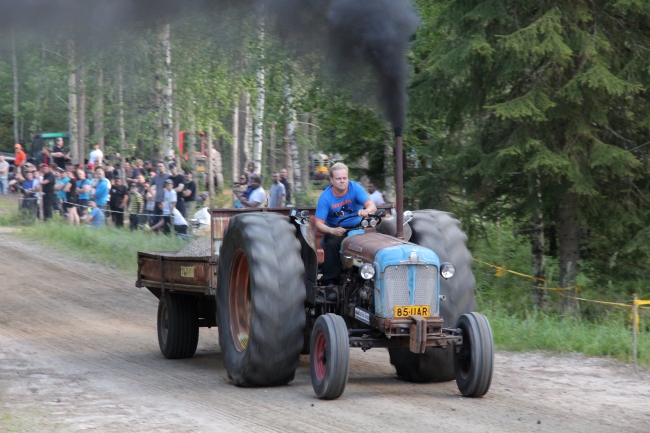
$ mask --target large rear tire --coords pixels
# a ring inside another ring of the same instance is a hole
[[[161,351],[164,356],[169,359],[179,359],[192,357],[196,351],[199,336],[198,313],[195,299],[189,296],[171,293],[166,291],[160,298],[159,303],[157,319],[157,326],[159,345]]]
[[[304,269],[300,254],[300,243],[296,236],[296,230],[287,217],[272,213],[239,214],[231,219],[221,247],[217,289],[217,313],[220,346],[225,367],[231,380],[238,386],[272,386],[285,384],[293,380],[299,363],[306,317],[304,312],[305,290],[303,280]]]
[[[329,400],[338,398],[344,391],[347,383],[349,372],[349,345],[348,330],[343,317],[329,313],[318,317],[315,323],[311,338],[310,363],[311,377],[313,388],[318,398]]]
[[[456,383],[461,393],[467,397],[481,397],[486,394],[490,387],[493,373],[493,338],[491,328],[485,316],[478,313],[472,312],[461,316],[456,326],[463,331],[463,343],[460,351],[454,355]]]
[[[412,230],[411,242],[433,250],[438,256],[441,262],[450,262],[457,268],[454,277],[448,280],[441,278],[440,294],[447,299],[440,302],[440,313],[446,327],[453,326],[462,315],[476,310],[474,295],[475,279],[471,268],[472,258],[466,246],[467,236],[459,229],[460,222],[446,212],[434,210],[414,211],[413,220],[409,223]],[[434,382],[449,381],[455,379],[454,364],[454,352],[452,348],[443,349],[427,348],[424,354],[415,354],[404,348],[389,349],[391,363],[395,366],[397,374],[402,379],[413,382]]]

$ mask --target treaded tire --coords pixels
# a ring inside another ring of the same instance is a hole
[[[440,278],[440,294],[445,296],[446,300],[440,302],[440,314],[446,327],[452,327],[462,315],[476,310],[474,295],[475,279],[471,268],[472,257],[466,246],[467,237],[460,229],[460,222],[446,212],[433,210],[414,211],[414,218],[409,224],[412,230],[411,242],[433,250],[438,256],[441,262],[450,262],[457,268],[454,277],[448,280]],[[415,354],[404,348],[389,348],[390,362],[395,366],[398,377],[411,382],[434,382],[449,381],[455,379],[454,364],[454,350],[450,347],[445,349],[427,348],[424,354]]]
[[[493,373],[493,338],[491,328],[485,316],[474,312],[460,316],[456,327],[463,330],[463,344],[459,353],[455,353],[454,357],[456,382],[461,393],[467,397],[481,397],[486,394],[490,387]]]
[[[157,320],[157,326],[159,346],[162,353],[167,359],[179,359],[192,357],[196,351],[199,336],[198,313],[195,299],[189,296],[165,292],[159,301]]]
[[[217,289],[217,316],[219,331],[219,341],[225,367],[232,382],[238,386],[273,386],[286,384],[292,380],[299,364],[306,318],[304,309],[305,291],[303,279],[304,269],[300,253],[300,243],[296,236],[296,230],[288,217],[272,213],[239,214],[231,219],[221,247]]]
[[[349,372],[349,345],[348,330],[343,317],[329,313],[319,317],[316,321],[312,332],[310,348],[310,369],[313,388],[318,398],[329,400],[338,398],[344,391],[347,383]]]

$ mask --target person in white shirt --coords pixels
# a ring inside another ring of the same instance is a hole
[[[163,216],[168,216],[173,215],[173,212],[176,207],[177,198],[177,194],[173,187],[173,182],[171,179],[167,179],[164,184],[165,189],[164,190],[163,202],[164,202],[163,212]]]
[[[93,168],[94,167],[102,165],[104,155],[100,148],[99,144],[95,144],[94,146],[94,150],[90,152],[88,164],[92,164]]]
[[[377,186],[375,182],[371,182],[368,184],[368,188],[370,195],[370,199],[375,205],[376,206],[380,206],[385,205],[385,202],[382,194],[377,188]]]
[[[256,174],[249,176],[249,181],[253,189],[248,198],[244,197],[241,193],[237,193],[239,199],[243,205],[247,208],[257,208],[262,207],[266,199],[266,194],[265,190],[261,186],[261,177]]]

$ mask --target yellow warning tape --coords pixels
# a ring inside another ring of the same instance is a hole
[[[581,287],[578,285],[568,287],[560,288],[549,288],[541,286],[534,286],[535,289],[554,291],[561,297],[586,302],[590,302],[603,305],[622,307],[631,309],[630,316],[631,322],[634,318],[633,313],[635,304],[637,306],[650,305],[650,300],[633,300],[632,304],[612,302],[595,300],[572,296],[563,294],[562,292],[574,290],[579,293]],[[473,260],[488,266],[496,270],[495,276],[499,277],[503,277],[505,272],[506,272],[529,279],[540,281],[546,283],[546,279],[529,275],[506,269],[502,267],[473,258]],[[637,333],[640,333],[640,320],[637,308],[636,319],[636,327]],[[650,307],[639,307],[646,309]]]

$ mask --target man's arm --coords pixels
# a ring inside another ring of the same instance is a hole
[[[364,205],[364,209],[360,210],[359,209],[358,215],[361,217],[366,217],[370,214],[375,214],[377,210],[377,208],[374,203],[370,200],[368,200]]]
[[[129,195],[127,194],[126,193],[119,207],[121,209],[125,209],[125,207],[129,199]]]
[[[174,190],[175,190],[177,194],[182,192],[184,190],[185,186],[185,184],[184,183],[180,183]]]
[[[275,207],[282,207],[282,204],[284,200],[285,195],[283,194],[281,194],[278,199],[278,202],[277,202]]]
[[[336,236],[341,236],[345,235],[346,231],[346,229],[342,227],[328,227],[324,222],[317,220],[316,220],[315,224],[317,229],[321,232],[325,234],[328,234]]]

